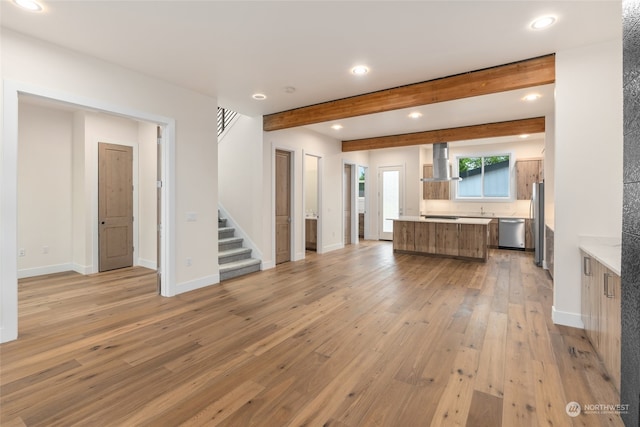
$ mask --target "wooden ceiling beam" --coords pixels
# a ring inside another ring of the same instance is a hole
[[[272,131],[358,116],[377,113],[459,99],[548,84],[555,82],[555,54],[544,56],[513,63],[409,85],[322,103],[268,115],[263,117],[263,130]]]
[[[403,147],[407,146],[476,139],[545,132],[545,117],[525,119],[501,122],[435,130],[404,134],[342,141],[342,151],[344,152],[385,148]]]

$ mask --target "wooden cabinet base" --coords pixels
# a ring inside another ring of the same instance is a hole
[[[488,224],[465,224],[438,222],[420,222],[395,220],[394,225],[394,231],[393,244],[394,252],[443,257],[486,262],[488,255],[488,250],[487,246],[489,238]]]

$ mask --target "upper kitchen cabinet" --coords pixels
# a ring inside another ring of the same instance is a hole
[[[450,200],[450,182],[423,182],[423,200]],[[433,165],[425,164],[423,167],[423,178],[433,178]]]
[[[534,183],[543,181],[543,161],[540,159],[532,159],[530,160],[520,160],[516,162],[517,197],[518,200],[530,200],[532,196],[532,188]]]

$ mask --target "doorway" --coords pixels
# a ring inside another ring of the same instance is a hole
[[[280,264],[291,260],[291,176],[291,152],[280,150],[276,150],[275,155],[275,263]]]
[[[379,167],[379,222],[379,240],[393,240],[393,220],[399,218],[403,213],[404,197],[403,199],[404,189],[404,166],[392,166],[388,167]]]
[[[368,168],[363,166],[358,166],[358,196],[357,200],[358,210],[358,239],[364,239],[365,235],[367,211],[366,207],[367,205],[367,187],[366,180],[367,176]]]
[[[343,181],[343,210],[344,246],[352,244],[357,240],[356,238],[356,215],[355,207],[356,209],[354,188],[355,178],[354,174],[355,170],[355,165],[349,164],[344,164]]]
[[[317,251],[321,248],[320,241],[320,216],[319,216],[321,200],[320,199],[320,157],[306,153],[304,156],[305,161],[304,166],[304,193],[305,229],[304,233],[305,237],[305,249],[311,251]]]
[[[98,153],[98,210],[99,272],[106,271],[133,266],[133,152],[132,147],[100,142]]]

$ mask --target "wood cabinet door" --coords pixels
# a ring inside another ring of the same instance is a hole
[[[459,252],[458,235],[458,224],[448,223],[436,223],[435,227],[436,233],[436,253],[444,255],[458,256]]]
[[[489,244],[488,242],[489,247],[497,248],[499,245],[499,219],[493,219],[489,225]]]
[[[534,235],[533,232],[532,226],[533,220],[531,219],[525,219],[525,250],[531,250],[535,249]]]
[[[532,189],[533,183],[542,181],[541,171],[542,169],[542,160],[521,160],[516,162],[516,181],[517,185],[516,190],[518,200],[530,200],[532,196]]]
[[[621,346],[620,342],[621,336],[621,282],[620,277],[605,267],[602,267],[601,272],[602,285],[601,308],[600,353],[606,368],[618,391],[620,390],[621,365]]]
[[[436,224],[432,222],[416,222],[415,225],[415,251],[420,252],[431,254],[436,253]]]
[[[410,251],[415,251],[415,223],[410,221],[393,221],[393,250]]]
[[[488,239],[488,230],[486,225],[472,224],[459,224],[458,242],[459,244],[458,251],[458,255],[462,257],[479,258],[486,258],[486,250]]]

